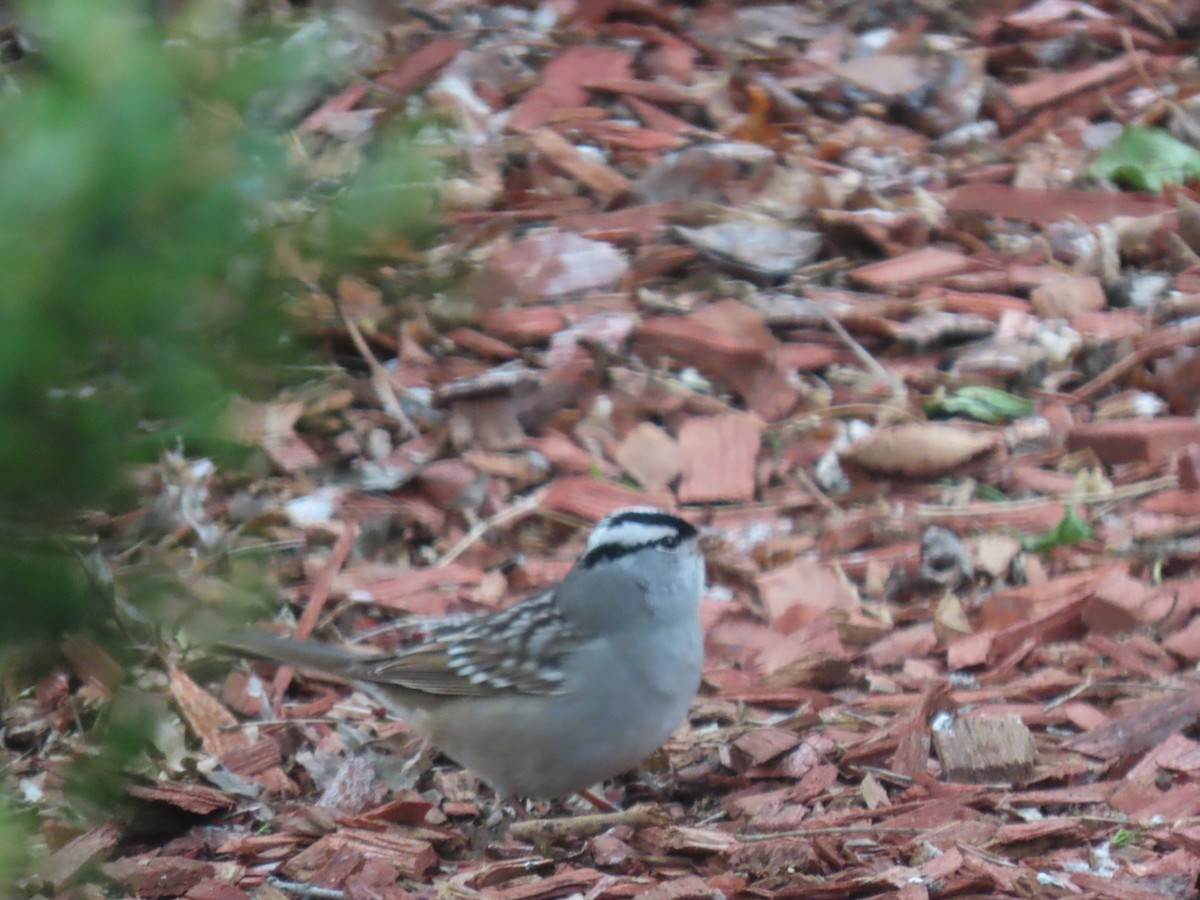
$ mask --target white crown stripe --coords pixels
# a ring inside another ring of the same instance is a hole
[[[668,525],[630,521],[623,521],[610,526],[597,528],[587,542],[586,549],[590,551],[604,545],[614,545],[620,547],[635,547],[653,544],[666,539],[679,536],[679,529]]]

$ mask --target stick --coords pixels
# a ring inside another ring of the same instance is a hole
[[[304,640],[311,636],[331,591],[334,580],[344,564],[348,556],[358,532],[357,524],[350,521],[345,523],[341,534],[336,543],[326,566],[314,582],[308,601],[296,626],[295,637],[299,640]],[[273,683],[276,703],[281,704],[283,696],[294,674],[294,666],[280,666],[276,673]]]
[[[566,837],[584,837],[599,833],[617,825],[631,825],[637,827],[668,824],[669,819],[665,811],[655,805],[641,804],[628,809],[610,813],[600,813],[560,818],[540,819],[514,823],[509,830],[511,836],[519,840],[534,841],[540,839],[556,839]]]

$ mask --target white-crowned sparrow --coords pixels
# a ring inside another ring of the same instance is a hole
[[[558,586],[494,614],[423,622],[419,641],[394,651],[367,655],[310,641],[293,641],[258,632],[223,640],[230,647],[280,662],[338,673],[359,682],[424,737],[505,795],[546,798],[568,795],[632,768],[659,747],[683,719],[700,683],[703,646],[698,610],[705,572],[693,525],[653,507],[635,507],[612,513],[597,524],[581,556]]]

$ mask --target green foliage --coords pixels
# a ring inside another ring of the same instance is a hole
[[[245,301],[265,283],[260,265],[240,292],[221,289],[234,258],[257,250],[238,182],[245,176],[231,147],[203,133],[203,124],[184,114],[189,95],[177,62],[165,53],[124,4],[60,1],[35,5],[35,31],[44,42],[42,71],[21,78],[20,87],[0,111],[0,506],[27,523],[47,522],[109,497],[144,423],[192,417],[219,402],[243,359],[256,359],[279,344],[278,307]]]
[[[931,415],[961,415],[991,424],[1028,415],[1033,411],[1034,405],[1031,401],[1002,390],[985,386],[966,385],[959,388],[951,395],[935,397],[926,404],[926,412]]]
[[[1200,151],[1159,129],[1142,126],[1127,126],[1119,137],[1100,152],[1089,170],[1092,175],[1104,178],[1134,190],[1159,193],[1165,184],[1180,184],[1200,174]]]
[[[0,792],[0,896],[9,897],[19,877],[26,867],[28,862],[30,837],[35,832],[33,818],[28,812],[18,809],[14,803]]]
[[[241,53],[235,65],[209,75],[214,51],[165,45],[124,3],[56,0],[34,4],[34,30],[44,42],[41,72],[20,78],[19,90],[0,106],[0,505],[6,514],[36,521],[69,513],[108,498],[133,445],[146,458],[160,452],[163,422],[174,423],[186,438],[206,434],[229,389],[254,383],[287,345],[280,309],[267,275],[268,248],[255,224],[289,186],[278,143],[269,131],[239,125],[237,104],[284,94],[289,72],[312,73],[296,56],[320,47],[266,44],[276,50]],[[350,247],[382,223],[405,224],[428,213],[428,174],[413,153],[393,153],[364,168],[331,217],[340,248]]]
[[[1021,542],[1026,551],[1040,551],[1060,546],[1067,546],[1091,538],[1094,534],[1094,530],[1079,514],[1073,506],[1064,506],[1064,515],[1055,526],[1041,535],[1024,537]]]
[[[133,462],[151,460],[182,438],[189,452],[218,446],[213,427],[234,392],[262,394],[301,350],[285,325],[288,285],[271,271],[272,237],[262,223],[277,221],[276,210],[290,203],[310,216],[291,225],[304,251],[344,263],[360,249],[354,242],[388,237],[429,216],[431,196],[427,167],[398,140],[377,142],[369,155],[361,149],[347,181],[313,187],[290,161],[278,129],[282,109],[330,84],[333,54],[318,41],[178,35],[170,41],[141,11],[150,4],[129,0],[38,0],[27,4],[24,28],[35,37],[36,57],[8,74],[8,92],[0,98],[0,617],[0,666],[18,659],[52,665],[54,657],[40,651],[74,630],[98,634],[113,622],[114,606],[63,535],[82,513],[117,502]],[[81,814],[110,805],[123,770],[146,749],[153,717],[115,707],[86,722],[97,742],[66,776]],[[0,896],[7,896],[25,853],[26,820],[0,803]]]
[[[246,112],[284,99],[324,75],[320,43],[260,40],[247,44],[162,39],[129,1],[42,0],[29,6],[30,29],[41,47],[36,65],[22,68],[0,106],[0,528],[9,533],[0,548],[0,609],[20,617],[46,599],[58,609],[38,608],[35,630],[76,620],[86,580],[63,571],[63,550],[48,538],[62,521],[116,497],[130,460],[151,460],[179,437],[194,445],[212,438],[214,424],[233,390],[251,391],[276,377],[277,363],[296,353],[284,323],[282,292],[269,273],[270,245],[261,225],[280,202],[304,194],[301,176],[284,164],[283,142],[264,124],[271,116]],[[314,222],[323,254],[346,258],[357,242],[428,216],[428,172],[412,152],[378,151]],[[2,642],[25,635],[6,629]]]

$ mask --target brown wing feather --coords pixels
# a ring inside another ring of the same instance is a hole
[[[505,693],[554,694],[563,688],[562,662],[581,643],[559,613],[549,592],[532,598],[500,612],[467,620],[457,620],[443,625],[433,624],[420,643],[392,654],[368,656],[354,663],[352,676],[359,679],[431,694],[454,696],[485,696]]]
[[[471,683],[450,666],[446,653],[449,645],[440,641],[435,644],[423,646],[404,651],[399,655],[382,655],[364,658],[355,668],[354,677],[366,681],[398,686],[410,690],[442,695],[475,696],[498,693],[497,689]]]

